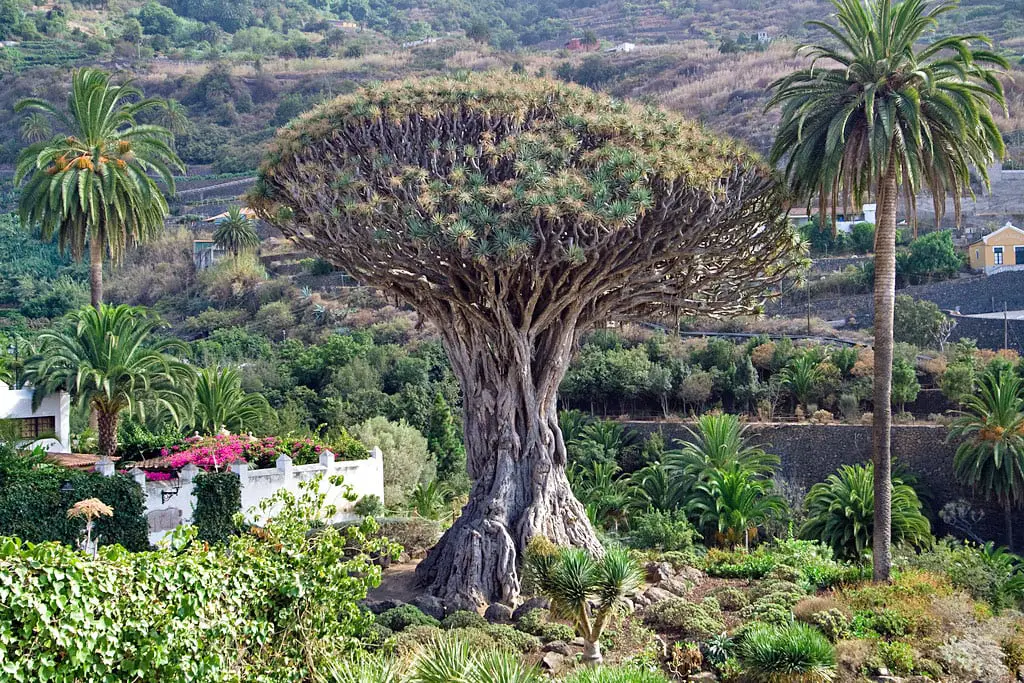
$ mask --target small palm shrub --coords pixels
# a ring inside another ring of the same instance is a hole
[[[550,599],[552,613],[572,621],[584,642],[584,661],[590,664],[599,664],[602,660],[599,641],[609,620],[624,608],[626,595],[642,586],[643,577],[639,567],[627,552],[620,548],[609,548],[603,558],[595,558],[584,550],[576,548],[562,548],[555,554],[528,551],[526,560],[531,580],[538,591]]]
[[[871,463],[856,465],[844,465],[834,474],[812,487],[805,501],[809,519],[800,530],[802,538],[819,540],[832,548],[837,556],[853,560],[860,559],[871,544],[874,520],[873,467]],[[930,522],[921,512],[921,503],[913,488],[894,475],[892,479],[891,514],[892,539],[894,544],[902,543],[917,547],[927,546],[932,540]]]
[[[784,628],[779,628],[757,624],[746,630],[738,652],[740,661],[751,680],[760,683],[819,683],[832,681],[835,673],[836,657],[834,648],[820,632],[809,626],[797,623]]]

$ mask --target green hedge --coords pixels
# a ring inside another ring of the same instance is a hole
[[[212,472],[200,474],[196,477],[194,491],[196,498],[196,505],[193,524],[197,527],[199,538],[212,543],[224,541],[234,535],[236,530],[232,517],[241,510],[240,482],[238,476],[230,472]]]
[[[106,477],[93,472],[78,471],[40,461],[36,458],[17,454],[0,443],[0,536],[15,536],[30,542],[57,541],[71,545],[76,545],[83,527],[82,519],[68,519],[67,510],[77,501],[96,497],[114,509],[113,517],[97,519],[93,537],[98,537],[100,545],[120,544],[128,550],[139,551],[148,549],[148,525],[144,515],[144,498],[140,487],[125,475]],[[68,482],[73,489],[66,494],[60,490]]]

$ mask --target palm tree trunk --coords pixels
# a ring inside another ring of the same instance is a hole
[[[895,249],[897,182],[894,155],[889,159],[888,170],[880,181],[875,245],[874,320],[873,450],[874,492],[873,559],[873,579],[877,582],[886,582],[890,579],[891,561],[891,423],[892,419],[891,398],[893,346],[893,320],[895,289]]]
[[[106,413],[93,410],[97,414],[98,424],[99,455],[108,459],[114,456],[117,448],[117,437],[119,418],[118,413]]]
[[[1013,514],[1011,502],[1008,498],[1004,503],[1004,513],[1005,533],[1006,537],[1005,541],[1007,547],[1012,551],[1014,546],[1013,539]]]
[[[103,300],[103,263],[104,257],[102,241],[95,236],[90,236],[89,243],[90,271],[91,304],[94,308],[99,309]]]

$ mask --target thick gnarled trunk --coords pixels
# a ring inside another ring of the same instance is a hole
[[[557,418],[556,391],[568,365],[574,334],[572,324],[549,333],[523,332],[509,328],[481,332],[459,324],[440,326],[453,368],[462,385],[468,471],[473,483],[469,501],[461,515],[417,569],[418,582],[452,607],[471,608],[493,601],[513,603],[521,591],[522,553],[531,537],[541,534],[557,544],[577,546],[600,552],[600,546],[582,505],[574,498],[565,473],[566,453]]]
[[[875,240],[874,327],[873,448],[874,509],[873,544],[873,579],[877,582],[889,581],[891,566],[891,425],[892,417],[891,400],[895,282],[895,249],[897,184],[894,159],[890,159],[889,169],[881,181],[879,190],[877,224]]]

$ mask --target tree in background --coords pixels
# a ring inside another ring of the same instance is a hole
[[[938,18],[956,8],[956,3],[944,0],[929,8],[923,0],[835,0],[837,26],[825,21],[808,22],[833,38],[833,45],[805,45],[800,50],[816,62],[773,83],[769,106],[782,106],[781,122],[771,153],[772,162],[782,162],[792,191],[800,198],[818,197],[819,215],[824,216],[830,202],[834,225],[837,198],[851,196],[858,202],[871,191],[877,201],[874,294],[874,366],[873,459],[875,476],[874,579],[888,581],[891,565],[890,501],[891,486],[891,407],[897,198],[902,185],[914,213],[914,197],[923,186],[933,194],[937,221],[942,219],[947,195],[953,200],[959,222],[960,196],[969,190],[972,166],[987,184],[987,166],[1004,154],[1004,143],[988,108],[991,101],[1006,107],[1002,87],[992,66],[1007,69],[1006,59],[973,44],[987,41],[976,36],[945,36],[924,44],[925,35],[936,30]]]
[[[963,412],[950,428],[948,440],[960,440],[954,459],[955,474],[958,480],[1003,505],[1005,513],[1006,546],[1013,548],[1013,509],[1024,501],[1024,405],[1021,379],[1009,371],[994,373],[989,371],[981,379],[977,392],[962,395]]]
[[[921,349],[939,349],[942,336],[949,328],[949,319],[934,302],[919,300],[907,295],[897,295],[895,299],[893,332],[895,341],[909,343]]]
[[[153,333],[162,323],[146,311],[123,305],[117,306],[101,305],[99,309],[87,307],[71,314],[62,326],[41,333],[37,339],[37,354],[26,363],[26,378],[36,389],[33,395],[33,408],[37,408],[45,397],[57,391],[67,391],[79,404],[90,406],[98,416],[99,450],[104,457],[111,457],[116,453],[118,423],[122,412],[127,411],[144,419],[147,407],[166,410],[174,418],[178,418],[180,405],[191,390],[192,369],[168,354],[185,354],[186,346],[177,339],[155,338]]]
[[[436,461],[437,477],[452,486],[454,490],[465,491],[468,487],[466,480],[466,453],[450,408],[442,393],[437,391],[432,405],[426,435],[428,446]]]
[[[244,252],[256,250],[260,244],[260,239],[253,225],[253,221],[243,213],[240,207],[233,206],[228,209],[228,215],[218,223],[213,236],[215,243],[231,253],[235,257]]]
[[[46,116],[39,112],[34,112],[25,117],[20,129],[20,133],[23,140],[30,143],[35,143],[50,138],[53,134],[51,122]]]
[[[902,358],[896,358],[893,363],[892,374],[892,402],[898,406],[901,413],[905,411],[905,404],[913,402],[917,398],[920,388],[915,369],[913,364]]]
[[[231,368],[203,368],[197,373],[191,410],[191,423],[194,429],[203,434],[214,434],[223,427],[236,434],[249,430],[258,429],[269,414],[270,407],[267,401],[261,394],[245,392],[241,385],[241,379],[238,371]]]
[[[532,536],[544,535],[555,543],[600,552],[600,544],[566,478],[566,449],[558,427],[556,394],[580,335],[605,321],[676,311],[686,314],[730,315],[758,310],[769,285],[796,268],[790,257],[798,243],[783,217],[781,193],[771,170],[739,147],[669,113],[627,103],[570,85],[490,73],[455,79],[414,80],[377,85],[334,100],[280,133],[250,197],[250,204],[285,233],[363,282],[389,290],[436,325],[463,391],[465,439],[472,490],[465,511],[416,570],[420,584],[454,604],[472,606],[496,600],[512,602],[520,592],[521,553]]]
[[[32,144],[20,153],[15,172],[15,184],[23,184],[19,201],[20,216],[24,225],[39,224],[44,241],[56,234],[61,250],[69,249],[75,259],[81,259],[88,243],[92,305],[98,309],[103,299],[103,264],[105,256],[115,263],[122,259],[126,249],[161,232],[168,209],[166,200],[151,173],[158,175],[172,194],[174,187],[173,170],[184,171],[184,167],[171,147],[172,134],[162,126],[136,124],[137,114],[161,105],[159,99],[142,99],[141,91],[129,83],[113,85],[107,72],[85,67],[74,72],[66,113],[38,97],[19,101],[15,111],[34,110],[54,118],[65,134]]]

